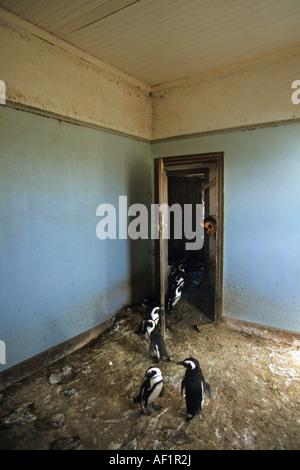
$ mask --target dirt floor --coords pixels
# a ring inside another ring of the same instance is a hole
[[[160,363],[165,386],[165,395],[157,400],[163,407],[158,411],[153,409],[150,416],[142,415],[140,408],[133,400],[139,391],[145,371],[153,362],[149,354],[149,343],[135,332],[148,310],[143,306],[124,309],[111,329],[87,346],[26,379],[4,390],[0,396],[1,403],[0,420],[0,449],[69,449],[86,450],[90,449],[107,450],[162,450],[281,449],[300,449],[300,354],[299,345],[280,344],[272,340],[234,331],[223,323],[216,325],[203,313],[197,311],[183,298],[177,310],[167,316],[166,342],[172,361]],[[181,381],[184,375],[183,367],[175,364],[189,356],[198,358],[205,377],[212,390],[212,399],[206,399],[204,412],[187,424],[185,403],[180,391]]]

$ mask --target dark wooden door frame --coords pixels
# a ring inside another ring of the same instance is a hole
[[[223,277],[223,251],[224,229],[224,152],[215,152],[211,153],[183,155],[179,156],[162,157],[156,158],[154,162],[155,168],[155,202],[159,204],[159,181],[158,174],[159,170],[163,169],[165,180],[165,175],[172,174],[173,171],[184,170],[191,170],[191,173],[198,168],[200,168],[206,163],[215,163],[216,165],[216,214],[217,221],[216,244],[216,269],[215,292],[215,323],[219,323],[222,318]],[[165,265],[165,258],[162,245],[158,240],[156,244],[155,257],[155,264],[156,282],[157,290],[160,294],[160,298],[163,303],[163,310],[164,308],[164,302],[161,294],[165,290],[160,288],[162,281],[162,269],[160,269],[160,258],[164,257],[163,265]],[[163,333],[165,328],[164,317],[164,311],[163,312]],[[166,195],[166,190],[164,187],[164,192]]]

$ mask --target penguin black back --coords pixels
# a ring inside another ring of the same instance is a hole
[[[201,369],[199,363],[196,359],[192,357],[188,357],[183,361],[176,364],[182,365],[186,368],[186,372],[181,384],[181,395],[185,389],[185,394],[187,414],[187,421],[190,421],[195,415],[198,411],[202,412],[204,404],[205,391],[207,391],[210,399],[211,397],[211,389],[209,384],[205,380]]]

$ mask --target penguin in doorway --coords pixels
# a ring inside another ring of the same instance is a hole
[[[169,268],[168,281],[168,287],[165,300],[166,307],[168,312],[171,312],[173,308],[177,305],[181,297],[184,284],[184,278],[185,270],[182,263],[180,263],[177,265],[173,263]]]
[[[182,381],[181,386],[181,394],[183,395],[185,389],[185,394],[187,414],[186,420],[191,421],[198,411],[202,412],[203,410],[205,395],[205,391],[207,391],[210,399],[211,397],[211,388],[209,384],[205,381],[202,371],[197,360],[192,357],[187,357],[184,361],[176,363],[179,365],[183,365],[186,369],[185,375]]]
[[[146,325],[147,333],[150,340],[150,345],[149,350],[151,357],[156,358],[158,362],[161,360],[172,361],[167,351],[166,345],[164,340],[160,332],[156,326],[154,320],[147,320]]]
[[[134,403],[140,403],[143,414],[149,414],[152,412],[148,409],[148,405],[152,405],[155,410],[161,409],[161,406],[156,404],[155,401],[157,398],[163,395],[164,389],[163,379],[159,368],[152,366],[147,369],[147,370],[143,378],[144,381],[141,387],[139,395],[134,399]]]
[[[177,284],[173,284],[169,290],[167,294],[167,302],[166,300],[167,310],[169,312],[173,311],[172,310],[178,303],[181,298],[182,292],[183,283],[179,283],[177,286]]]

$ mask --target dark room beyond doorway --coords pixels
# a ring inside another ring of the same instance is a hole
[[[224,156],[222,152],[208,154],[190,155],[174,157],[162,157],[155,159],[155,202],[161,205],[168,204],[170,211],[170,219],[163,209],[160,213],[159,231],[160,235],[156,245],[156,260],[155,264],[156,280],[156,295],[162,307],[162,330],[171,323],[179,321],[187,321],[197,328],[204,324],[213,322],[218,323],[222,316],[223,264],[223,250]],[[204,244],[195,250],[186,249],[186,240],[182,231],[183,237],[174,236],[174,223],[171,216],[176,212],[172,208],[173,204],[181,205],[188,204],[195,206],[200,204],[203,210],[201,218],[197,210],[193,211],[192,222],[194,226],[198,220],[209,215],[213,215],[217,221],[217,231],[215,236],[204,235]],[[173,282],[174,271],[182,287],[181,276],[184,281],[179,297],[174,290],[178,284]],[[179,301],[173,306],[171,300],[178,297]],[[169,240],[165,238],[166,230],[169,235]],[[168,292],[173,284],[173,292]]]
[[[215,286],[216,268],[215,257],[216,251],[215,240],[211,240],[206,234],[202,249],[196,250],[185,250],[187,240],[184,236],[179,239],[174,238],[174,217],[171,211],[170,224],[170,238],[168,244],[168,259],[169,271],[175,266],[181,266],[184,282],[181,292],[181,297],[173,311],[182,318],[187,315],[197,329],[199,325],[208,323],[215,320]],[[184,214],[183,208],[185,204],[191,204],[193,209],[192,229],[195,230],[196,224],[196,204],[203,204],[204,212],[204,216],[208,215],[211,206],[215,211],[215,187],[202,191],[211,178],[210,174],[215,173],[215,168],[210,167],[193,170],[177,171],[168,175],[168,203],[170,208],[174,204],[179,204]]]

